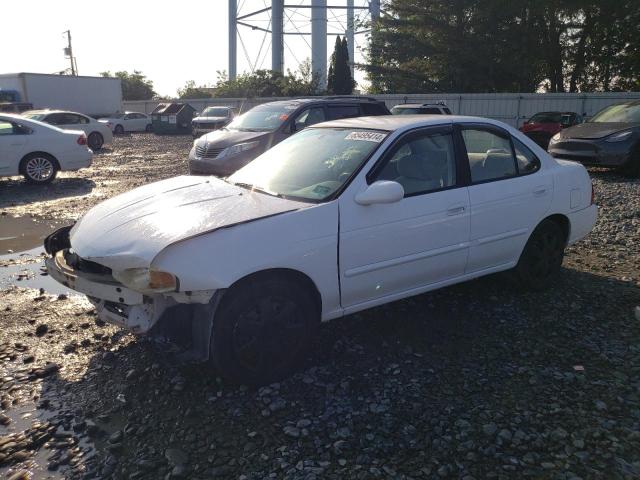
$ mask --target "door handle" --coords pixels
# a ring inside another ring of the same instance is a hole
[[[456,207],[452,207],[447,210],[447,215],[452,216],[454,215],[458,215],[464,213],[465,209],[465,207],[463,206],[454,206]]]
[[[547,191],[547,188],[545,187],[536,187],[536,189],[534,189],[533,194],[536,196],[540,196],[544,195]]]

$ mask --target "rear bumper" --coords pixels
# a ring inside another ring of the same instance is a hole
[[[590,205],[590,206],[579,211],[573,212],[568,215],[570,223],[570,233],[568,243],[570,245],[586,237],[592,230],[596,222],[598,209],[597,205]]]
[[[86,150],[78,152],[79,151],[72,151],[65,154],[63,158],[59,159],[60,166],[62,171],[75,171],[84,168],[90,167],[92,164],[92,159],[93,153],[88,147]]]
[[[159,295],[148,296],[132,290],[108,278],[100,278],[96,275],[88,274],[76,270],[68,264],[65,258],[65,250],[60,250],[51,257],[46,259],[45,262],[49,275],[62,284],[74,290],[86,295],[95,306],[99,318],[105,321],[131,330],[136,333],[145,333],[154,325],[166,309],[176,304],[175,300]]]

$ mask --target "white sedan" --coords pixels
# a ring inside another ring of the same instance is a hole
[[[91,166],[92,152],[87,145],[87,137],[83,131],[65,130],[34,120],[30,120],[18,115],[2,114],[0,118],[0,176],[23,175],[29,183],[44,184],[51,182],[59,170],[77,170]]]
[[[98,121],[107,125],[115,135],[121,135],[127,132],[152,132],[152,123],[151,116],[138,112],[126,112],[114,114],[106,118],[100,118]]]
[[[33,110],[22,113],[24,117],[53,125],[66,130],[79,130],[84,131],[87,136],[88,145],[92,150],[97,151],[107,145],[111,145],[113,138],[113,134],[108,126],[92,118],[82,114],[74,112],[57,110]]]
[[[499,271],[512,270],[514,278],[527,289],[545,288],[561,268],[565,247],[585,237],[595,224],[597,212],[588,171],[578,163],[556,160],[517,130],[489,119],[455,116],[383,116],[346,119],[314,125],[276,145],[228,178],[182,176],[141,187],[97,205],[73,226],[55,233],[46,240],[48,272],[60,282],[89,296],[101,318],[139,332],[146,332],[159,320],[194,332],[193,344],[203,358],[211,356],[222,375],[251,384],[265,384],[288,375],[308,348],[318,323],[396,300]],[[180,314],[188,304],[194,313],[191,325]]]

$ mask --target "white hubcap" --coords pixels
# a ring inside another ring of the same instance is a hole
[[[53,174],[54,170],[52,162],[49,159],[41,157],[36,157],[29,160],[26,166],[26,171],[28,176],[32,179],[38,181],[43,181],[49,179]]]

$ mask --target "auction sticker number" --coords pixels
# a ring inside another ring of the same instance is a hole
[[[372,142],[379,143],[385,138],[386,134],[377,132],[361,131],[356,131],[348,134],[345,138],[345,140],[367,141]]]

